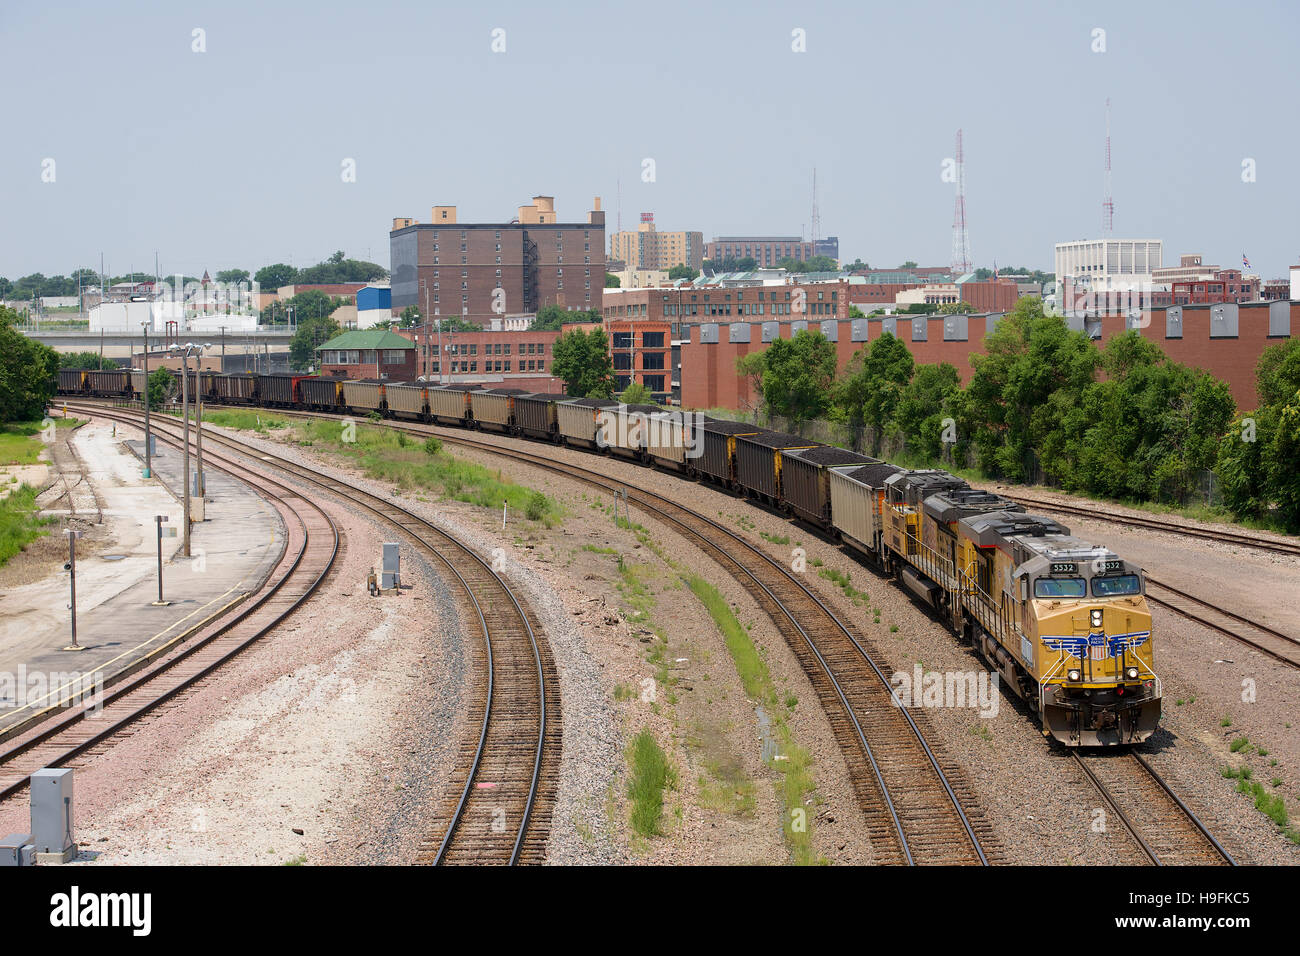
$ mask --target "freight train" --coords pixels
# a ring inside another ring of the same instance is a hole
[[[1161,710],[1161,680],[1155,672],[1151,620],[1142,568],[1107,549],[1074,537],[1054,519],[1030,513],[1004,496],[975,489],[962,479],[941,470],[903,468],[847,450],[757,426],[664,408],[510,389],[280,375],[205,375],[198,387],[206,403],[247,404],[384,417],[484,429],[611,454],[709,483],[776,509],[827,534],[900,583],[988,662],[1007,686],[1036,715],[1043,733],[1069,747],[1130,745],[1144,741],[1155,731]],[[129,373],[62,370],[59,394],[132,398],[142,386]]]

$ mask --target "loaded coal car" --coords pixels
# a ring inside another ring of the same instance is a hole
[[[497,431],[509,433],[512,429],[515,410],[515,397],[528,394],[527,390],[514,388],[494,388],[483,390],[476,390],[469,393],[473,426],[480,429]]]
[[[619,406],[617,400],[605,399],[579,398],[556,403],[557,426],[559,435],[563,443],[576,447],[601,448],[599,430],[599,413],[603,410]]]
[[[87,393],[96,397],[128,398],[132,397],[131,381],[129,371],[124,369],[114,369],[112,370],[90,370],[86,372],[87,382]]]
[[[59,369],[57,389],[60,394],[71,395],[80,395],[86,393],[88,386],[88,371],[83,369]]]
[[[427,387],[422,383],[390,383],[385,383],[384,390],[387,413],[391,418],[427,422],[431,420],[428,410]]]
[[[762,429],[753,434],[736,436],[736,487],[747,496],[775,505],[779,505],[781,496],[782,453],[789,450],[819,447],[820,443],[791,434]]]
[[[277,373],[257,375],[258,383],[258,404],[268,407],[293,407],[304,403],[300,388],[300,382],[311,376]]]
[[[533,393],[514,396],[514,430],[516,434],[540,440],[558,441],[559,437],[556,407],[558,402],[568,401],[569,397],[563,393]]]
[[[887,478],[904,470],[885,461],[857,466],[828,468],[828,482],[830,490],[833,531],[850,547],[877,564],[883,563],[883,512]]]
[[[338,378],[313,376],[301,379],[298,384],[302,402],[309,410],[332,412],[343,411],[342,393],[341,388],[343,380]]]
[[[450,384],[428,388],[429,411],[435,422],[468,426],[471,420],[470,392],[478,390],[479,386],[466,384]]]
[[[784,510],[818,527],[829,531],[832,527],[832,507],[829,472],[834,467],[860,467],[870,464],[880,464],[879,460],[838,447],[824,445],[811,448],[790,450],[781,452],[781,505]]]
[[[341,385],[343,405],[355,414],[366,415],[373,413],[382,414],[384,407],[384,382],[377,379],[365,379],[363,380],[343,380]]]
[[[736,438],[741,435],[752,435],[762,430],[758,426],[746,423],[706,417],[698,427],[702,437],[700,456],[688,460],[688,472],[696,476],[707,478],[727,488],[735,487],[735,456]]]
[[[618,403],[612,406],[600,409],[597,415],[598,426],[597,443],[615,455],[637,461],[645,461],[649,419],[651,415],[664,411],[663,407],[655,404],[634,404],[630,405]]]
[[[224,404],[256,404],[258,400],[258,376],[250,373],[232,373],[213,376],[213,401]]]

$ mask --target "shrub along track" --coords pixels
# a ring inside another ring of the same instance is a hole
[[[258,598],[238,600],[238,608],[216,618],[189,641],[156,649],[116,674],[114,687],[99,700],[74,687],[57,688],[48,707],[11,723],[3,736],[15,740],[0,756],[0,799],[12,797],[29,785],[31,772],[48,767],[74,766],[108,749],[119,735],[136,732],[138,725],[165,704],[174,706],[181,697],[287,619],[318,589],[339,554],[339,533],[328,512],[296,490],[226,458],[209,455],[209,464],[245,483],[267,499],[282,513],[289,533],[285,551]],[[179,449],[181,440],[159,431],[159,440]]]
[[[471,628],[476,621],[484,643],[472,657],[478,678],[467,689],[467,705],[477,733],[463,741],[450,788],[452,799],[440,810],[430,834],[420,843],[418,861],[438,864],[539,863],[545,859],[546,841],[558,783],[562,736],[558,678],[547,642],[534,613],[478,553],[424,519],[377,495],[209,430],[206,442],[253,458],[360,509],[401,532],[419,551],[443,566],[458,587],[458,609]],[[133,411],[90,406],[81,411],[140,425],[142,417]],[[180,426],[155,416],[153,428]]]
[[[845,757],[879,864],[986,864],[1006,861],[1004,853],[995,845],[991,825],[975,805],[974,792],[961,769],[927,739],[932,734],[925,713],[895,706],[891,685],[869,641],[837,615],[789,569],[725,526],[657,494],[628,487],[604,474],[539,455],[469,438],[465,433],[413,423],[386,421],[384,425],[518,461],[612,493],[626,491],[629,502],[698,545],[752,595],[782,634],[814,686]],[[323,414],[274,411],[284,417],[334,417]]]

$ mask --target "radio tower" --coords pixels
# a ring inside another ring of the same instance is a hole
[[[1110,98],[1106,99],[1106,129],[1105,152],[1104,190],[1103,211],[1103,235],[1109,238],[1113,233],[1113,220],[1114,206],[1112,192],[1111,177],[1112,173],[1111,158],[1110,113]]]
[[[812,207],[811,212],[811,230],[812,254],[814,257],[818,255],[817,248],[817,244],[820,237],[820,219],[817,198],[817,181],[816,170],[814,167],[813,174]]]
[[[964,159],[962,141],[962,132],[959,128],[956,137],[956,179],[957,189],[953,229],[953,244],[951,270],[958,275],[969,273],[972,269],[965,203],[965,186]]]

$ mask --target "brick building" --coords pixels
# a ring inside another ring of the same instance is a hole
[[[395,334],[413,344],[417,374],[432,383],[481,383],[499,387],[525,388],[540,392],[562,391],[561,381],[552,375],[553,345],[561,333],[557,331],[494,331],[442,333],[440,354],[439,336],[433,330],[423,328],[395,330]]]
[[[1242,303],[1261,300],[1260,277],[1244,275],[1239,269],[1216,270],[1210,278],[1201,277],[1171,282],[1171,291],[1174,304]]]
[[[753,258],[758,267],[776,267],[782,259],[791,258],[802,262],[814,257],[814,243],[802,241],[800,237],[780,236],[720,236],[705,245],[704,258],[717,262],[727,258],[741,259]]]
[[[984,353],[983,338],[1001,316],[996,314],[967,316],[909,315],[815,321],[811,317],[762,321],[705,321],[682,330],[680,396],[683,407],[700,409],[714,407],[737,408],[752,406],[754,399],[747,382],[735,373],[735,358],[763,348],[776,337],[789,338],[800,328],[824,331],[835,343],[841,372],[856,351],[890,331],[908,346],[918,364],[951,363],[966,383],[973,372],[969,356]],[[1255,366],[1263,349],[1294,336],[1300,327],[1300,302],[1279,301],[1178,306],[1143,310],[1135,319],[1119,314],[1068,320],[1073,327],[1086,332],[1100,345],[1131,326],[1156,343],[1171,360],[1205,370],[1228,383],[1239,410],[1252,410],[1257,403]]]
[[[624,261],[629,270],[666,270],[678,265],[686,265],[698,271],[702,266],[704,245],[701,232],[695,231],[660,232],[656,230],[652,213],[642,213],[640,225],[635,231],[616,232],[610,236],[610,259]]]
[[[319,374],[354,379],[386,379],[396,382],[413,381],[418,374],[415,347],[408,339],[384,329],[347,331],[331,339],[316,349]]]
[[[407,218],[395,218],[390,233],[392,308],[398,311],[410,305],[418,306],[426,316],[459,316],[483,326],[503,314],[534,313],[546,304],[579,309],[600,309],[606,264],[604,215],[597,197],[585,223],[558,223],[552,197],[537,196],[531,205],[520,206],[515,220],[507,223],[460,223],[454,206],[434,206],[430,224]]]

